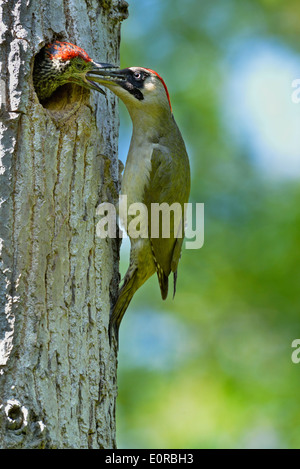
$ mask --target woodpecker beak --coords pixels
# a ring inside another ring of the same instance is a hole
[[[105,93],[99,85],[94,81],[94,77],[95,78],[93,74],[101,73],[101,70],[103,73],[105,69],[113,69],[119,68],[116,66],[111,64],[105,63],[98,63],[94,61],[92,61],[93,67],[90,71],[86,72],[85,77],[85,79],[89,87],[90,88],[96,90],[102,94],[105,95]]]
[[[101,69],[97,68],[95,68],[91,70],[86,73],[87,77],[92,78],[92,81],[96,86],[98,82],[99,83],[105,85],[112,84],[116,84],[116,85],[120,84],[126,80],[127,79],[127,75],[125,71],[121,70],[114,70],[116,71],[110,70],[105,70],[105,67],[102,67]],[[118,68],[116,67],[106,67],[107,68]]]

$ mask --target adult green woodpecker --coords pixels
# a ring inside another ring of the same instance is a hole
[[[183,139],[173,116],[168,90],[162,78],[154,70],[138,67],[132,67],[120,70],[108,71],[102,70],[87,72],[87,77],[113,91],[125,104],[129,112],[133,125],[133,131],[121,186],[121,194],[127,197],[127,208],[136,203],[143,203],[147,208],[147,220],[140,219],[141,226],[148,222],[148,237],[134,237],[127,228],[131,243],[130,263],[111,315],[110,324],[110,338],[114,329],[118,342],[118,332],[121,321],[134,294],[156,271],[162,298],[166,299],[168,292],[168,278],[172,271],[174,275],[174,295],[176,288],[177,271],[183,240],[183,225],[174,224],[175,214],[171,219],[169,236],[165,237],[161,228],[153,234],[151,214],[153,219],[152,207],[164,203],[171,207],[174,203],[181,208],[181,215],[183,219],[184,206],[188,201],[190,190],[190,169],[188,157]],[[120,211],[120,218],[124,225],[125,214]],[[131,224],[128,216],[127,227]]]

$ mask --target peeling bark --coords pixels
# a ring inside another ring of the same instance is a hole
[[[108,333],[109,312],[118,288],[119,275],[118,271],[119,249],[118,240],[100,239],[96,236],[96,208],[102,201],[116,202],[119,188],[117,149],[118,125],[117,100],[108,91],[106,97],[73,85],[64,85],[44,105],[40,104],[32,86],[32,72],[34,56],[44,44],[53,39],[67,40],[85,49],[94,60],[115,63],[119,62],[120,21],[127,16],[127,5],[125,1],[61,0],[46,3],[41,0],[0,0],[2,15],[0,26],[1,100],[0,150],[0,448],[112,448],[116,447],[115,434],[116,369],[117,365],[116,351],[109,348]]]

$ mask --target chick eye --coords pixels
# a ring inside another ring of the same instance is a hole
[[[133,72],[135,73],[133,74],[135,79],[138,80],[140,80],[142,77],[141,73],[136,71],[137,72]]]
[[[83,70],[84,66],[84,65],[80,63],[76,63],[76,69],[79,70]]]

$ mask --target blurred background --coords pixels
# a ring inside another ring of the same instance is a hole
[[[292,362],[292,341],[300,336],[299,310],[300,272],[300,215],[299,206],[300,186],[300,105],[292,101],[293,81],[300,78],[300,4],[298,0],[185,0],[129,0],[130,17],[122,25],[121,66],[142,66],[154,69],[165,79],[169,89],[175,118],[186,142],[192,169],[191,201],[205,203],[205,244],[200,250],[184,250],[179,267],[176,299],[161,300],[157,279],[153,276],[136,294],[124,318],[120,333],[119,374],[119,393],[117,411],[117,439],[119,448],[300,448],[300,365]],[[125,162],[131,135],[131,122],[124,106],[120,103],[120,158]],[[121,273],[125,273],[128,263],[128,242],[122,245]]]

